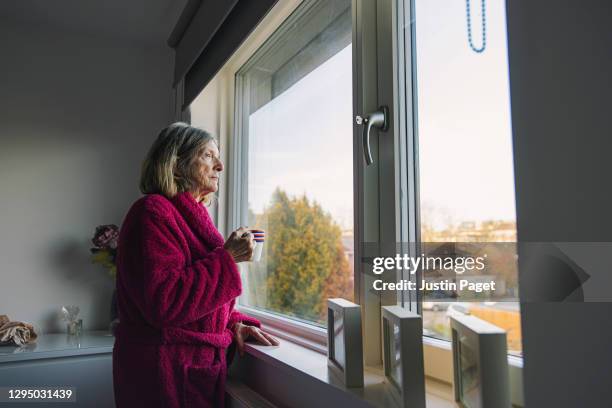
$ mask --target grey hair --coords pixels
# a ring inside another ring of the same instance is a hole
[[[162,194],[169,199],[182,192],[192,192],[196,190],[198,185],[194,172],[194,163],[198,155],[208,142],[213,141],[217,143],[215,138],[209,133],[204,130],[182,122],[175,122],[161,131],[148,152],[142,165],[140,183],[140,189],[143,194]],[[205,202],[209,202],[213,192],[205,198]]]

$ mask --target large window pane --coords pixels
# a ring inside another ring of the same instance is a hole
[[[331,297],[353,298],[353,231],[352,86],[351,24],[350,1],[329,1],[306,2],[262,47],[237,75],[237,111],[242,113],[241,137],[246,170],[246,213],[248,226],[265,229],[267,233],[262,261],[243,266],[244,293],[240,300],[241,304],[323,325],[326,320],[326,298]]]
[[[469,37],[465,1],[437,0],[415,0],[415,19],[419,168],[420,231],[422,242],[511,242],[516,240],[515,204],[506,36],[505,4],[503,0],[486,1],[486,43],[483,50],[483,15],[480,1],[470,0],[471,46]],[[423,302],[424,326],[427,334],[446,339],[450,339],[449,316],[455,313],[470,313],[507,330],[509,353],[521,352],[520,314],[518,302],[517,267],[515,253],[508,255],[507,247],[491,244],[488,269],[481,273],[483,277],[494,274],[503,297],[495,302],[462,302],[462,295],[444,299],[444,294],[432,294]],[[435,280],[426,270],[423,279]]]

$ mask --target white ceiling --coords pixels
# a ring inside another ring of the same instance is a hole
[[[151,45],[165,45],[168,37],[187,1],[188,0],[1,0],[0,5],[0,22],[9,20],[16,23],[41,25],[73,32],[110,38]]]

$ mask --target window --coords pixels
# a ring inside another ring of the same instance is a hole
[[[471,280],[496,281],[496,301],[479,302],[472,297],[465,299],[461,293],[440,290],[426,293],[422,304],[425,334],[444,339],[450,339],[449,316],[455,313],[469,313],[507,330],[509,353],[521,354],[520,314],[518,300],[518,277],[515,246],[516,228],[506,31],[504,0],[486,0],[486,11],[483,17],[480,0],[444,1],[414,0],[417,102],[419,206],[420,241],[432,251],[441,250],[442,245],[432,245],[427,243],[454,243],[453,250],[474,255],[488,253],[487,267],[483,271],[471,273]],[[438,278],[434,271],[423,271],[424,281],[434,281]],[[482,32],[486,20],[486,43]],[[466,7],[470,6],[468,12],[469,26],[466,18]],[[474,242],[487,243],[478,246]]]
[[[229,204],[243,203],[240,208],[233,208],[232,228],[243,225],[265,229],[267,233],[262,260],[257,263],[242,264],[243,294],[239,301],[241,305],[323,326],[327,318],[326,299],[332,297],[353,298],[353,168],[351,12],[350,1],[329,0],[325,1],[307,1],[296,10],[236,74],[235,159],[231,169],[240,169],[234,178],[233,198]]]

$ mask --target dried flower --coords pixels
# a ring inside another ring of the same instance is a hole
[[[95,247],[99,249],[116,249],[118,241],[119,233],[119,228],[113,224],[108,225],[102,225],[97,227],[93,238],[92,242]]]
[[[110,274],[113,279],[116,277],[116,258],[119,233],[119,228],[115,225],[112,224],[108,225],[97,226],[92,242],[96,248],[91,248],[92,258],[92,262],[99,264],[108,269]]]
[[[109,270],[110,276],[114,279],[116,275],[116,249],[102,249],[92,248],[92,262],[98,264]]]

